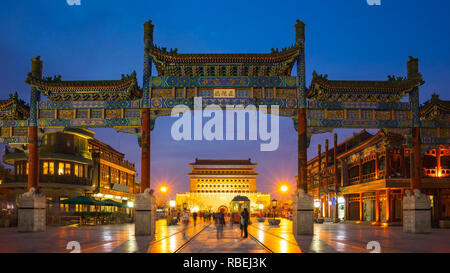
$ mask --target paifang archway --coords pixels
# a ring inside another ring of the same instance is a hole
[[[390,77],[385,81],[334,81],[314,72],[310,88],[305,87],[305,24],[298,20],[295,26],[295,42],[292,46],[264,54],[179,54],[176,49],[168,50],[153,43],[154,26],[150,20],[144,24],[144,64],[142,89],[138,87],[136,73],[122,76],[121,80],[101,81],[63,81],[59,76],[42,78],[43,64],[39,57],[32,58],[32,68],[25,82],[31,86],[30,107],[29,112],[22,116],[10,114],[18,111],[17,98],[11,98],[1,109],[0,123],[2,130],[0,142],[28,150],[30,166],[27,189],[39,188],[39,150],[40,140],[45,133],[62,130],[66,127],[114,128],[118,131],[135,134],[142,149],[141,176],[141,193],[150,187],[150,143],[151,131],[158,116],[168,115],[173,107],[180,104],[193,107],[195,97],[202,97],[205,105],[218,105],[223,107],[227,105],[279,105],[280,115],[292,117],[298,136],[298,189],[307,190],[306,153],[311,135],[330,131],[336,128],[382,128],[401,132],[407,136],[415,154],[421,154],[420,128],[448,127],[448,122],[444,124],[421,121],[419,117],[419,86],[424,83],[418,69],[418,59],[412,58],[407,62],[407,77]],[[420,174],[412,178],[411,189],[420,189]],[[420,173],[421,157],[417,155],[414,162],[415,173]],[[152,62],[157,67],[158,76],[152,76]],[[438,145],[440,139],[428,139],[430,145]],[[297,68],[297,76],[291,76],[291,71],[295,64]],[[409,102],[399,102],[403,96],[409,96]],[[224,89],[230,90],[225,97],[220,91]],[[47,101],[41,101],[41,95],[47,96]],[[338,182],[334,189],[338,192]]]

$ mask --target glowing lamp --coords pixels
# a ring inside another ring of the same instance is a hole
[[[275,209],[277,206],[277,202],[279,202],[275,199],[274,199],[271,201],[272,207],[273,208]]]
[[[174,208],[176,204],[176,201],[174,200],[170,200],[169,202],[169,206],[172,208]]]

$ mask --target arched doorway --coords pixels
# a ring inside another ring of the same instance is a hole
[[[217,211],[219,212],[223,209],[225,211],[223,211],[225,214],[228,213],[228,208],[224,205],[223,205],[219,207]]]

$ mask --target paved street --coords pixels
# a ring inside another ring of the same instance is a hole
[[[192,223],[186,227],[182,225],[166,226],[165,220],[157,221],[157,230],[154,238],[143,236],[134,236],[134,224],[75,227],[47,227],[47,231],[42,233],[19,233],[16,228],[0,228],[0,252],[20,252],[31,253],[48,252],[52,253],[63,252],[71,252],[66,247],[68,242],[75,241],[80,242],[81,252],[142,252],[163,253],[184,252],[207,253],[211,252],[242,253],[262,253],[273,252],[277,253],[324,252],[332,253],[337,252],[371,252],[367,248],[367,243],[371,241],[379,242],[381,252],[445,252],[450,253],[450,229],[433,229],[431,234],[407,234],[402,232],[402,227],[377,227],[349,224],[315,224],[315,236],[293,236],[290,221],[283,219],[279,227],[270,226],[266,223],[259,223],[254,220],[248,230],[250,235],[247,239],[240,238],[239,225],[227,225],[224,230],[224,238],[217,240],[215,225],[201,222],[194,227]]]

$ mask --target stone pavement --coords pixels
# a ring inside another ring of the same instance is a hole
[[[297,242],[292,232],[292,222],[282,218],[279,226],[272,226],[268,224],[267,219],[265,223],[259,223],[256,219],[252,219],[252,225],[249,226],[248,231],[252,235],[262,243],[274,253],[301,253],[302,251]]]
[[[81,252],[161,252],[170,253],[180,249],[185,243],[192,239],[180,252],[200,252],[204,253],[235,252],[243,253],[247,252],[266,253],[267,249],[251,238],[241,239],[238,225],[233,226],[227,225],[224,231],[224,238],[217,240],[214,224],[210,225],[195,237],[207,224],[200,223],[194,228],[191,222],[183,237],[183,225],[167,226],[165,220],[159,220],[156,224],[156,233],[154,238],[146,236],[134,236],[134,224],[110,225],[75,227],[60,227],[48,226],[46,232],[34,233],[19,233],[16,228],[0,228],[0,252],[39,253],[67,253],[72,250],[65,249],[69,241],[79,241],[81,248]],[[367,248],[367,243],[371,241],[377,241],[380,245],[381,252],[419,253],[424,252],[439,252],[450,253],[450,229],[432,229],[432,234],[411,234],[403,233],[402,227],[379,227],[351,224],[316,224],[314,236],[294,236],[291,231],[292,227],[291,221],[282,219],[279,227],[270,226],[266,223],[259,223],[254,220],[252,225],[248,229],[251,234],[273,252],[329,252],[371,252]]]
[[[210,225],[197,236],[185,247],[179,253],[267,253],[268,251],[262,246],[250,237],[244,239],[240,237],[240,230],[239,225],[231,225],[227,223],[223,232],[223,238],[217,239],[217,230],[214,224]]]
[[[296,240],[303,252],[309,252],[330,253],[343,252],[347,253],[354,252],[359,252],[366,253],[372,251],[367,248],[367,244],[373,240],[379,243],[381,253],[450,253],[450,229],[432,229],[431,234],[418,234],[404,233],[401,226],[393,226],[389,227],[349,224],[335,224],[329,223],[327,224],[315,224],[314,229],[314,236],[295,236]]]

